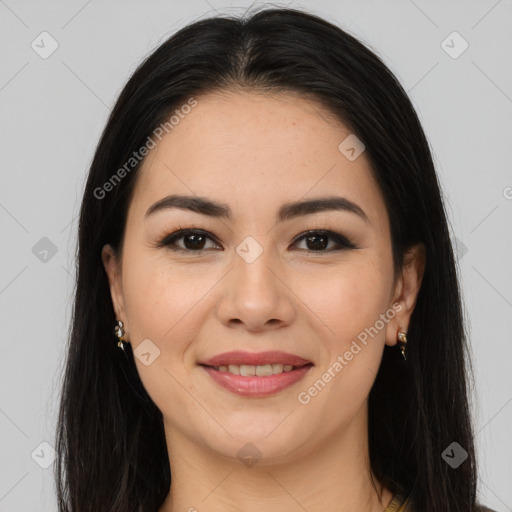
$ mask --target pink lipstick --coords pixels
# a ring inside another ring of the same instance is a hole
[[[255,353],[243,351],[232,351],[215,356],[199,363],[216,383],[234,393],[243,396],[256,398],[269,396],[277,393],[301,380],[313,365],[313,363],[299,356],[279,351],[270,351]]]

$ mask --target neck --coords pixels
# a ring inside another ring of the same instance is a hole
[[[268,511],[296,512],[300,510],[328,510],[336,512],[352,512],[357,509],[369,512],[383,512],[393,496],[374,479],[376,490],[371,482],[368,449],[366,407],[363,407],[354,420],[341,431],[336,431],[309,450],[299,449],[279,461],[263,456],[252,468],[242,464],[240,460],[227,457],[204,448],[178,431],[166,427],[166,433],[172,479],[172,483],[169,494],[158,512],[200,512],[204,510],[211,512],[261,512],[262,506]],[[242,447],[246,440],[239,443]]]

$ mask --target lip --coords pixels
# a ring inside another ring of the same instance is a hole
[[[312,363],[301,366],[291,371],[278,374],[258,377],[256,376],[244,376],[232,374],[228,372],[222,372],[210,366],[201,365],[202,367],[216,383],[233,393],[242,396],[254,398],[261,397],[266,397],[277,393],[291,386],[301,380],[312,367]]]
[[[291,365],[296,367],[300,367],[313,363],[297,355],[280,351],[266,351],[257,353],[253,353],[245,351],[232,351],[219,354],[209,359],[200,362],[199,364],[213,367],[233,365],[251,365],[255,366],[269,364],[276,364]],[[257,377],[260,379],[263,377]]]

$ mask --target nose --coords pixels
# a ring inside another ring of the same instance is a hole
[[[235,254],[232,269],[223,281],[223,287],[220,300],[217,306],[217,313],[220,321],[230,328],[237,327],[252,332],[278,329],[291,324],[296,313],[296,308],[294,302],[294,295],[288,284],[285,267],[279,264],[278,260],[270,249],[263,249],[256,259],[245,258],[243,251]]]

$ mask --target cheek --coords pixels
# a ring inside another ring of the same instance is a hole
[[[332,425],[355,413],[367,397],[379,368],[383,350],[387,323],[381,320],[381,315],[386,313],[389,307],[388,300],[392,281],[384,263],[369,263],[370,258],[361,254],[358,262],[335,269],[330,274],[330,278],[319,280],[315,286],[310,286],[308,298],[306,302],[316,315],[310,315],[324,334],[320,336],[321,348],[324,352],[315,378],[307,382],[302,390],[307,394],[301,397],[305,401],[311,399]],[[333,403],[340,404],[341,408],[332,408]]]
[[[334,340],[331,344],[332,348],[341,349],[348,344],[367,328],[373,326],[378,319],[380,314],[385,312],[388,304],[391,282],[388,275],[382,266],[369,264],[367,258],[361,257],[359,262],[353,264],[340,267],[329,272],[329,277],[319,280],[317,285],[309,288],[309,306],[325,324],[326,328],[325,332]]]
[[[130,330],[137,342],[147,337],[155,339],[155,343],[162,343],[166,340],[173,339],[173,348],[178,348],[177,344],[182,337],[177,335],[190,321],[189,315],[194,311],[202,296],[211,284],[208,276],[198,279],[191,274],[187,268],[174,269],[169,262],[163,262],[158,258],[148,256],[141,251],[140,257],[136,257],[134,250],[132,259],[126,261],[126,270],[123,280],[123,286],[127,315],[130,321]]]
[[[127,264],[123,282],[126,310],[130,328],[130,340],[134,354],[134,360],[142,383],[156,405],[164,412],[169,413],[170,404],[179,405],[179,409],[190,405],[183,387],[192,389],[186,377],[186,361],[187,349],[197,336],[200,323],[196,320],[201,308],[197,306],[208,287],[209,279],[204,280],[204,288],[191,286],[190,278],[180,272],[174,272],[148,259],[131,260],[131,267]],[[149,357],[143,357],[149,352]]]

